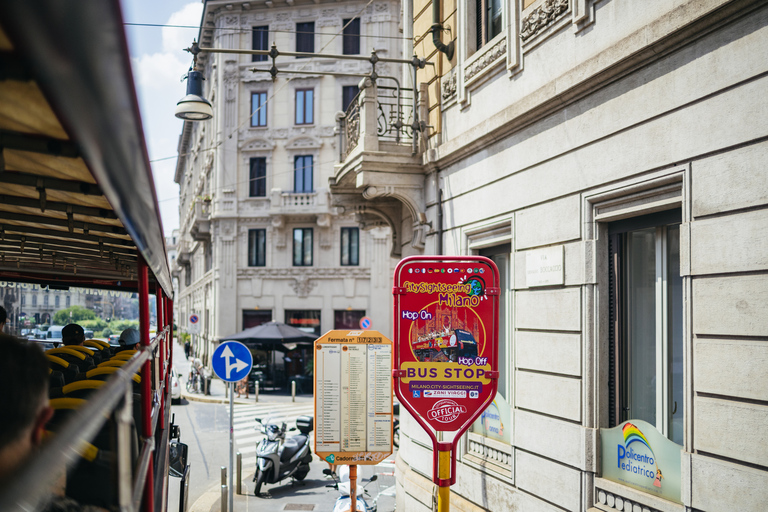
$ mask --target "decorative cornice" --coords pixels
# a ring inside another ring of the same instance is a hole
[[[489,49],[484,51],[481,57],[469,65],[465,73],[465,80],[469,81],[475,76],[485,69],[492,65],[506,54],[507,46],[506,38],[499,41]]]
[[[263,279],[296,279],[305,275],[308,279],[336,279],[349,278],[370,279],[371,275],[370,268],[364,267],[290,267],[280,268],[258,267],[249,267],[245,268],[237,268],[237,274],[238,278],[250,278],[255,277]]]
[[[545,2],[533,10],[529,15],[524,18],[522,22],[521,39],[525,41],[537,34],[552,23],[562,14],[568,10],[569,0],[545,0]]]

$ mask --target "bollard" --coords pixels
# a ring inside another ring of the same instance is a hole
[[[239,451],[236,454],[236,478],[237,476],[236,485],[236,493],[241,496],[242,492],[242,455]]]
[[[254,388],[255,394],[255,402],[257,402],[258,404],[259,398],[259,381],[257,380],[256,379]]]
[[[296,390],[296,381],[294,380],[292,380],[291,386],[292,402],[295,402]]]
[[[221,468],[221,485],[223,486],[227,485],[227,467],[223,466]]]
[[[227,508],[228,500],[227,502],[228,494],[228,490],[227,485],[221,485],[221,504],[220,511],[223,512],[227,512]]]

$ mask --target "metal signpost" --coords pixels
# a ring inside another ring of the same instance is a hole
[[[392,385],[392,342],[377,331],[370,330],[364,331],[334,330],[327,333],[315,341],[314,369],[315,433],[315,453],[330,464],[346,464],[350,466],[350,498],[353,512],[357,509],[357,465],[376,465],[392,453],[393,404]]]
[[[233,429],[233,383],[241,380],[250,373],[253,363],[252,354],[244,344],[234,341],[227,341],[219,345],[213,353],[211,361],[214,373],[222,380],[229,383],[229,416],[230,420],[229,429],[229,465],[228,510],[233,511],[233,481],[234,471],[233,452],[234,448]]]
[[[395,359],[394,364],[395,391],[400,401],[426,431],[433,443],[433,482],[438,485],[438,512],[449,511],[449,487],[456,482],[456,446],[461,436],[493,401],[498,387],[498,355],[499,275],[497,267],[490,259],[479,256],[454,257],[416,256],[403,259],[396,268],[394,278]],[[453,432],[453,441],[443,441],[443,432]]]

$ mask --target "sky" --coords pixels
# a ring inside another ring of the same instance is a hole
[[[173,180],[176,166],[177,146],[182,127],[182,121],[174,116],[175,104],[186,94],[186,82],[180,81],[191,65],[191,55],[184,51],[198,35],[198,29],[136,26],[126,25],[134,78],[142,119],[145,137],[153,172],[163,225],[166,236],[179,226],[179,187]],[[124,23],[199,26],[201,18],[203,5],[201,0],[122,0]]]

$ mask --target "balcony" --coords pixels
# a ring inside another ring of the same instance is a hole
[[[194,203],[190,225],[190,234],[194,241],[199,241],[206,242],[210,241],[211,235],[211,205],[210,201],[199,200]]]
[[[387,87],[375,84],[368,77],[360,83],[360,93],[343,115],[339,115],[340,161],[330,182],[332,205],[356,213],[362,226],[383,223],[390,226],[396,240],[403,240],[402,225],[412,225],[411,244],[417,250],[424,249],[426,199],[424,194],[426,169],[422,157],[421,130],[426,128],[418,119],[426,119],[425,87],[418,93],[423,98],[414,106],[414,90],[398,87]],[[393,256],[400,256],[397,242],[393,248]]]
[[[176,265],[182,267],[190,263],[191,251],[191,244],[186,240],[179,240],[177,247],[177,252]]]

